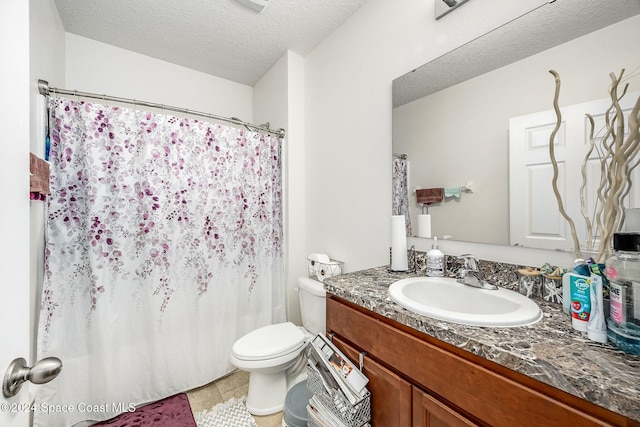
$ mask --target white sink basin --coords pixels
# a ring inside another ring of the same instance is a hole
[[[508,327],[523,326],[535,323],[542,318],[542,312],[536,303],[530,299],[516,292],[501,288],[494,290],[481,289],[462,284],[451,278],[419,277],[398,280],[389,287],[389,294],[392,300],[410,311],[437,319],[473,326],[498,327]]]

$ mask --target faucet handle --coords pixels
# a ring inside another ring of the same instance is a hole
[[[464,260],[464,267],[467,269],[471,270],[478,271],[478,259],[475,255],[471,254],[463,254],[458,257]]]

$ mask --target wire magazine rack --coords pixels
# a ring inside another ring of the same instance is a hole
[[[325,389],[317,372],[312,368],[307,366],[307,384],[310,390],[319,401],[335,416],[345,425],[349,427],[359,427],[367,425],[371,417],[371,396],[369,390],[361,401],[353,405],[349,402],[339,390],[333,390],[329,392]],[[308,416],[308,426],[313,427],[323,427],[323,425],[316,422],[313,416]]]

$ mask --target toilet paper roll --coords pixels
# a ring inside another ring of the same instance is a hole
[[[308,259],[326,264],[330,262],[330,257],[326,254],[315,253],[308,256]]]
[[[406,237],[405,215],[393,215],[391,225],[391,270],[396,271],[404,271],[408,270],[407,240]]]
[[[431,218],[430,214],[422,214],[418,216],[418,237],[431,238]]]
[[[326,278],[341,274],[341,267],[339,263],[334,261],[330,261],[328,263],[320,265],[316,273],[318,281],[323,282]]]
[[[308,266],[309,277],[316,276],[318,272],[319,267],[319,263],[322,264],[326,264],[330,263],[330,257],[326,254],[315,253],[308,255],[307,259],[311,262],[307,262]]]

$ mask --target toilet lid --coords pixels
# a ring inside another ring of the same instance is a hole
[[[255,330],[247,334],[235,342],[232,348],[233,353],[237,358],[245,360],[259,360],[277,357],[287,354],[300,348],[305,344],[306,339],[305,335],[297,326],[290,322],[283,323],[266,326]]]

